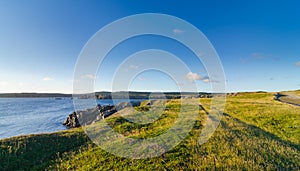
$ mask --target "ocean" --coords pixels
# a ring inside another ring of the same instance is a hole
[[[63,122],[69,114],[73,112],[74,110],[73,100],[69,98],[56,99],[54,98],[0,98],[0,139],[21,135],[41,133],[46,133],[53,132],[66,129],[66,127],[62,125]],[[125,102],[129,99],[120,99],[112,101],[111,99],[98,99],[96,103],[103,105],[112,104],[120,102]],[[81,107],[81,109],[87,108],[94,107],[94,105],[90,105],[89,107]],[[137,101],[141,101],[143,99],[137,99]]]

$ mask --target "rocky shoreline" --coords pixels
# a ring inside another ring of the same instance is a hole
[[[141,102],[137,102],[136,101],[132,102],[123,102],[119,103],[116,105],[102,105],[98,104],[97,106],[93,108],[80,111],[75,111],[68,115],[66,119],[63,123],[68,129],[72,128],[81,127],[79,126],[89,125],[93,123],[98,122],[112,115],[118,111],[123,109],[127,107],[135,107],[140,106]]]

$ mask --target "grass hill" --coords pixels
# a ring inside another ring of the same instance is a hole
[[[103,150],[92,143],[81,128],[72,129],[48,134],[31,135],[16,137],[0,140],[0,170],[205,170],[299,170],[300,166],[300,107],[280,102],[273,99],[273,93],[268,93],[260,92],[258,93],[239,93],[235,96],[228,96],[224,115],[219,126],[209,141],[202,145],[197,144],[198,136],[205,123],[206,114],[204,110],[199,111],[199,115],[195,124],[188,137],[173,149],[161,156],[148,159],[132,159],[117,157]],[[172,100],[167,103],[165,112],[154,123],[141,125],[129,122],[116,115],[106,119],[106,122],[112,126],[114,130],[126,136],[137,137],[153,137],[170,128],[176,120],[178,110],[180,107],[180,100]],[[198,99],[204,109],[208,110],[210,106],[210,98]],[[146,110],[144,106],[137,109],[142,112]],[[134,113],[138,115],[142,113]]]
[[[282,93],[286,94],[289,94],[296,95],[300,96],[300,90],[295,90],[291,91],[285,91]]]
[[[162,92],[146,92],[126,91],[119,91],[115,92],[101,91],[102,92],[98,92],[83,94],[72,94],[52,93],[0,93],[0,98],[47,98],[62,97],[69,98],[73,96],[77,98],[95,98],[95,97],[99,99],[111,99],[112,97],[116,99],[127,99],[128,97],[131,99],[146,99],[150,96],[152,98],[161,98],[174,99],[179,98],[182,96],[192,96],[190,95],[197,96],[203,96],[201,97],[211,96],[211,93],[199,92],[200,93],[190,92],[181,92],[183,93],[177,92],[164,92],[162,97]]]

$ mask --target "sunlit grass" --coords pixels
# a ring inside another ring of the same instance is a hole
[[[202,145],[198,145],[198,139],[207,115],[203,110],[200,110],[194,126],[192,130],[185,139],[172,150],[158,157],[147,159],[130,159],[115,156],[105,151],[92,143],[84,133],[82,129],[74,129],[51,134],[34,135],[11,138],[0,141],[0,170],[20,170],[36,169],[41,170],[45,169],[54,170],[205,170],[298,170],[300,166],[300,107],[290,105],[273,100],[273,93],[241,93],[234,97],[228,97],[225,110],[225,113],[219,126],[208,142]],[[106,119],[106,123],[108,124],[117,132],[131,138],[145,138],[154,137],[162,134],[173,126],[177,119],[181,108],[179,100],[173,100],[168,102],[164,111],[155,122],[151,123],[141,124],[130,122],[123,118],[119,115]],[[140,107],[133,113],[127,115],[133,115],[140,116],[149,111],[149,107]],[[201,104],[208,112],[210,107],[210,99],[200,99]]]

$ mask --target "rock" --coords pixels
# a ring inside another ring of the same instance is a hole
[[[116,110],[120,110],[125,108],[126,107],[133,107],[140,106],[141,102],[137,101],[132,101],[130,102],[123,102],[119,103],[115,106],[116,108]]]
[[[99,120],[98,117],[99,113],[100,113],[98,109],[97,108],[97,107],[94,108],[82,111],[79,111],[78,119],[81,125],[88,125],[94,122]]]
[[[63,126],[64,125],[69,128],[73,128],[80,127],[80,126],[77,116],[76,112],[72,112],[74,113],[68,115],[67,119],[63,122]]]
[[[99,121],[106,118],[115,113],[119,110],[121,110],[127,107],[135,107],[140,105],[140,102],[121,102],[114,106],[115,105],[102,105],[98,104],[96,107],[89,109],[88,109],[81,111],[74,112],[72,114],[68,115],[67,119],[64,121],[63,125],[64,125],[68,128],[73,128],[78,127],[81,125],[89,125],[91,124]]]
[[[274,95],[274,97],[275,95],[274,100],[280,100],[280,96],[281,97],[285,95],[278,93]]]
[[[102,119],[103,119],[111,115],[116,112],[117,112],[116,107],[112,105],[105,105],[107,106],[102,106],[100,110],[100,115]]]

